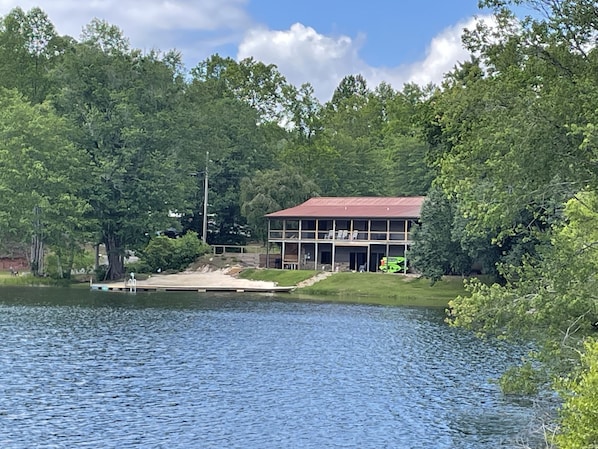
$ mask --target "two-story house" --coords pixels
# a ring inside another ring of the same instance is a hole
[[[268,221],[268,243],[280,246],[280,254],[267,254],[268,266],[277,266],[289,269],[360,270],[377,271],[381,258],[387,256],[401,256],[408,257],[408,247],[412,243],[411,234],[412,227],[419,219],[424,197],[315,197],[297,206],[265,215]]]

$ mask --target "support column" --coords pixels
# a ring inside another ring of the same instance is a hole
[[[271,220],[267,218],[267,229],[266,250],[266,268],[269,269],[270,267],[270,257],[269,253],[271,229]]]
[[[284,219],[283,222],[282,238],[281,251],[281,269],[284,269],[285,267],[284,263],[286,250],[286,219]]]
[[[335,272],[335,254],[336,244],[335,244],[337,232],[336,229],[336,220],[333,220],[333,236],[331,252],[332,260],[331,259],[332,265],[332,269],[331,267],[332,272]]]

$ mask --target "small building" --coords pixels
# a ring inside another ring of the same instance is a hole
[[[419,220],[424,197],[316,197],[294,207],[265,215],[268,222],[268,243],[279,245],[281,255],[267,254],[267,266],[288,269],[311,269],[337,271],[353,270],[358,271],[377,271],[381,258],[389,256],[403,256],[407,258],[409,247],[412,243],[412,227]]]

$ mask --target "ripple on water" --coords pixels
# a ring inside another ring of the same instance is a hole
[[[396,308],[355,305],[300,303],[246,297],[167,294],[110,295],[49,289],[44,296],[37,291],[20,299],[9,290],[0,292],[0,448],[58,447],[271,448],[287,447],[432,448],[494,448],[526,427],[532,410],[503,399],[492,380],[521,352],[516,348],[475,340],[470,334],[446,327],[438,309]]]

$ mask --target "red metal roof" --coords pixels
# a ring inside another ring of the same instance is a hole
[[[421,208],[425,197],[419,197],[318,197],[312,198],[297,206],[265,215],[269,218],[420,218]]]

